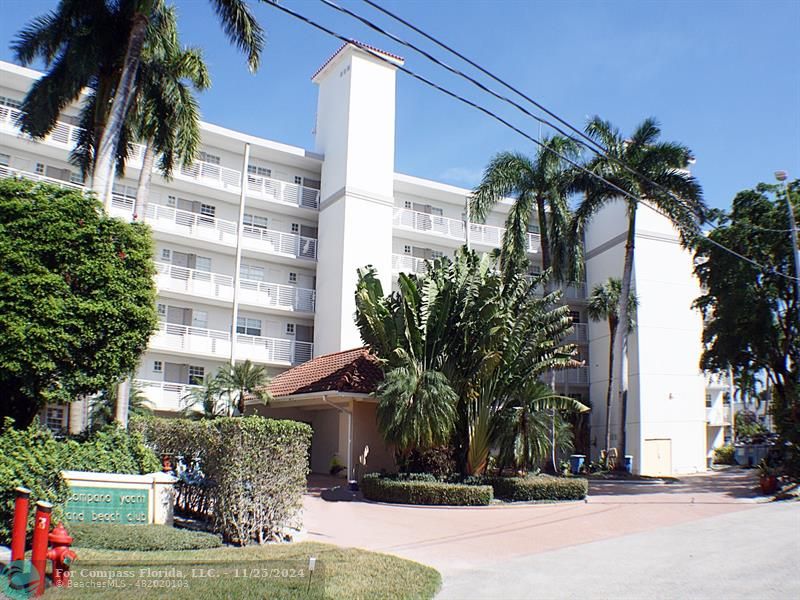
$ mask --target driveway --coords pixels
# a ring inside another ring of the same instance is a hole
[[[357,502],[325,502],[315,490],[306,496],[304,520],[308,539],[395,554],[436,567],[444,576],[443,598],[555,598],[554,589],[545,593],[536,576],[555,582],[569,581],[578,582],[586,569],[602,581],[626,581],[631,575],[619,550],[632,548],[632,560],[646,555],[643,549],[653,542],[665,552],[692,547],[674,543],[693,531],[702,533],[713,518],[722,519],[718,536],[703,532],[692,544],[704,549],[704,556],[714,556],[714,566],[728,565],[726,554],[734,542],[747,549],[749,538],[727,540],[724,534],[730,534],[724,518],[733,518],[749,524],[773,509],[757,502],[755,472],[739,469],[683,477],[675,483],[629,482],[591,482],[588,501],[571,503],[452,508],[418,507]],[[800,515],[800,505],[792,504],[779,520],[780,527]],[[616,593],[603,596],[581,587],[583,597],[624,597]],[[741,527],[743,532],[769,539],[763,530]],[[676,531],[674,539],[658,539],[667,529]],[[653,598],[692,597],[685,594],[661,596],[650,594]],[[611,544],[608,548],[593,549],[595,544]],[[680,572],[668,574],[680,582]],[[796,556],[796,541],[795,551],[782,556]],[[544,561],[539,565],[525,562]]]

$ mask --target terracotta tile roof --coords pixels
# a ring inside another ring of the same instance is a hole
[[[353,45],[384,56],[391,59],[402,63],[404,62],[404,58],[398,55],[384,51],[368,44],[363,43],[356,40],[352,39],[347,42],[343,43],[322,65],[312,76],[311,79],[315,79],[318,74],[323,71],[328,64],[333,61],[336,57],[341,52],[349,45]]]
[[[320,356],[286,371],[275,377],[271,382],[268,389],[274,398],[307,393],[331,391],[358,393],[372,393],[383,378],[383,374],[378,359],[370,353],[367,347],[363,347]]]

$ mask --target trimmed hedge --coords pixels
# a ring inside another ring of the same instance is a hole
[[[527,477],[500,477],[488,478],[487,482],[492,488],[496,497],[500,499],[513,502],[520,501],[541,501],[574,500],[584,499],[588,493],[588,481],[583,478],[565,478],[545,476],[529,476]]]
[[[50,431],[40,427],[36,419],[27,429],[14,429],[12,419],[5,419],[0,437],[0,544],[7,544],[10,539],[15,494],[14,487],[23,486],[31,490],[31,507],[28,530],[32,531],[34,501],[43,500],[54,504],[54,521],[62,519],[62,505],[66,501],[68,488],[59,473],[63,470],[76,470],[131,474],[142,474],[160,470],[160,462],[154,453],[144,445],[142,437],[137,434],[130,434],[114,426],[96,433],[82,441],[71,440],[57,441]]]
[[[735,456],[735,449],[733,445],[729,444],[715,448],[713,452],[713,464],[736,465]]]
[[[308,454],[312,433],[311,426],[296,421],[268,419],[258,416],[243,417],[224,417],[200,421],[155,418],[131,419],[130,426],[134,431],[141,431],[147,442],[159,452],[180,458],[187,471],[182,474],[176,511],[183,510],[210,521],[215,531],[221,534],[226,542],[244,545],[289,538],[289,527],[298,526],[308,470]]]
[[[432,505],[472,506],[489,505],[493,499],[492,487],[488,485],[466,485],[424,480],[413,478],[406,478],[402,479],[383,477],[375,472],[364,476],[361,481],[360,488],[365,498],[377,501],[405,504]]]
[[[74,541],[74,546],[78,547],[111,550],[142,551],[163,551],[204,549],[220,547],[222,543],[220,536],[208,533],[175,528],[167,525],[86,524],[70,524],[68,530]]]

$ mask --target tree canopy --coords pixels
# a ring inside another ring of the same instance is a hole
[[[156,325],[153,247],[150,231],[145,225],[128,223],[106,216],[96,198],[75,191],[24,180],[6,179],[0,181],[0,362],[0,417],[13,416],[18,427],[26,427],[40,408],[47,402],[70,402],[78,396],[104,390],[134,370]]]

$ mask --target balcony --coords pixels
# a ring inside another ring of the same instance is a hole
[[[258,227],[243,226],[243,247],[259,251],[264,251],[274,254],[315,261],[317,257],[317,239]]]
[[[68,188],[83,191],[84,187],[82,184],[64,180],[48,177],[38,174],[20,170],[6,166],[0,164],[0,178],[23,178],[50,184],[65,188]]]
[[[393,226],[396,228],[425,233],[461,242],[466,242],[464,221],[457,219],[415,211],[410,209],[395,207],[393,215]],[[470,223],[470,243],[495,248],[500,246],[505,229],[477,223]],[[537,253],[540,245],[540,239],[538,235],[531,233],[527,233],[528,253]]]
[[[225,360],[229,359],[231,351],[231,337],[229,332],[161,322],[156,333],[150,338],[150,348],[154,350],[191,354],[211,357]],[[273,363],[285,365],[297,364],[309,360],[313,355],[313,343],[280,338],[272,338],[237,334],[236,343],[236,358],[261,363]]]
[[[305,187],[297,184],[281,181],[267,177],[258,176],[250,174],[248,178],[248,197],[254,197],[264,199],[268,201],[315,210],[319,208],[320,191],[316,189]]]
[[[730,426],[731,422],[730,415],[731,413],[729,405],[718,404],[714,406],[706,408],[706,420],[708,425],[717,427]]]
[[[579,368],[561,370],[555,371],[555,383],[565,385],[563,384],[589,385],[589,371],[588,367],[577,367]]]
[[[157,284],[160,290],[182,293],[229,302],[233,302],[233,276],[203,271],[164,263],[156,262]],[[283,310],[314,313],[315,305],[315,290],[280,284],[248,280],[239,280],[240,302],[256,306]]]
[[[398,273],[402,272],[411,274],[412,273],[421,274],[427,272],[426,259],[424,259],[403,254],[392,254],[392,269],[394,273]]]
[[[154,410],[178,412],[187,406],[187,402],[183,399],[194,389],[198,389],[202,386],[190,385],[170,382],[143,380],[137,379],[132,382],[139,387],[153,406]]]

